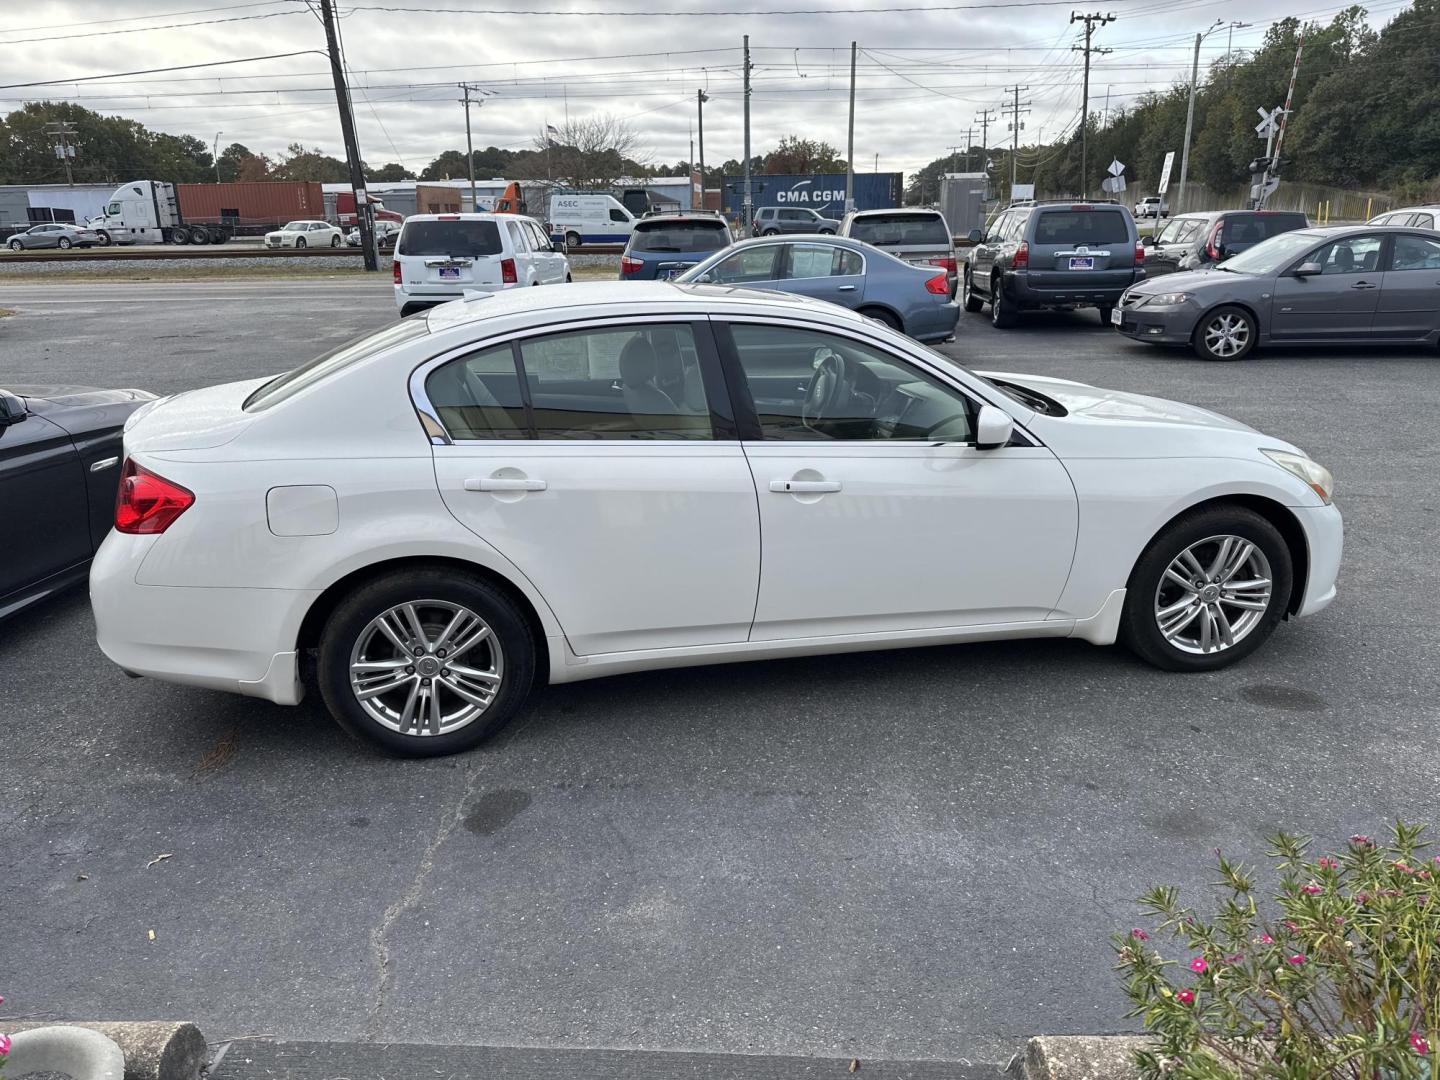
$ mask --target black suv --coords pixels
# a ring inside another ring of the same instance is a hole
[[[1301,212],[1233,210],[1182,214],[1173,218],[1155,238],[1145,237],[1147,275],[1152,277],[1172,272],[1199,269],[1235,255],[1275,235],[1309,227],[1307,217]]]
[[[1127,207],[1114,202],[1072,203],[1067,201],[1011,207],[997,216],[983,233],[975,229],[970,235],[975,244],[962,278],[962,300],[967,311],[978,312],[989,301],[993,325],[1002,329],[1014,325],[1020,311],[1098,307],[1102,323],[1109,324],[1111,312],[1125,290],[1145,277],[1144,254],[1132,216]]]

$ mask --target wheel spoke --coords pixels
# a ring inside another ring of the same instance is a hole
[[[1207,653],[1211,651],[1213,640],[1213,621],[1208,606],[1202,606],[1199,610],[1200,628],[1200,648],[1202,652]]]
[[[471,628],[463,638],[457,642],[451,651],[451,655],[457,657],[466,653],[488,638],[491,632],[489,627],[481,623],[476,628]]]
[[[467,611],[460,609],[455,612],[447,626],[435,641],[433,647],[437,650],[447,647],[458,630],[471,622],[475,618]]]
[[[452,675],[439,678],[441,684],[463,699],[473,704],[483,707],[487,707],[493,699],[493,692],[485,688],[472,688],[460,677]]]
[[[1195,602],[1194,597],[1188,596],[1164,608],[1157,611],[1157,618],[1163,623],[1169,621],[1176,615],[1194,606]]]
[[[493,670],[479,669],[453,663],[446,666],[449,671],[468,680],[475,680],[496,685],[501,681],[501,676]]]
[[[1210,606],[1210,613],[1219,632],[1221,642],[1227,647],[1234,644],[1233,630],[1231,624],[1218,603]]]
[[[440,703],[438,682],[432,682],[426,693],[428,707],[427,712],[430,734],[438,736],[441,732],[441,725],[443,716]]]
[[[1193,605],[1184,613],[1177,618],[1173,618],[1169,624],[1161,623],[1161,630],[1164,637],[1172,640],[1191,625],[1204,609],[1199,605]]]
[[[1182,588],[1188,593],[1193,595],[1198,591],[1189,579],[1176,572],[1172,564],[1165,572],[1165,577]]]
[[[1255,600],[1232,596],[1223,596],[1221,603],[1234,608],[1253,611],[1265,611],[1269,606],[1268,600]]]
[[[1187,548],[1179,557],[1192,571],[1198,577],[1205,578],[1205,571],[1194,554],[1192,550]]]
[[[387,612],[377,620],[377,627],[386,638],[400,651],[408,656],[413,647],[402,637],[403,627],[397,629],[391,622],[392,612]]]
[[[358,699],[364,701],[377,697],[415,681],[416,677],[405,673],[401,670],[389,675],[374,675],[367,681],[355,680],[355,692]]]
[[[1232,579],[1246,565],[1255,549],[1254,545],[1248,541],[1240,540],[1236,545],[1218,578],[1217,582],[1224,585]]]
[[[408,732],[415,724],[417,711],[416,706],[420,688],[419,679],[413,679],[411,685],[410,690],[399,719],[399,730],[403,733]]]
[[[1224,593],[1238,593],[1257,592],[1268,593],[1272,582],[1267,578],[1258,578],[1239,582],[1230,581],[1224,585]]]
[[[415,645],[429,648],[429,643],[428,637],[420,621],[414,604],[404,604],[402,610],[409,630]]]
[[[1214,581],[1223,568],[1228,565],[1228,561],[1235,544],[1235,537],[1224,537],[1205,575],[1208,580]]]
[[[379,661],[359,661],[352,664],[351,669],[352,673],[360,674],[382,672],[388,672],[403,668],[411,662],[409,658],[399,658]]]

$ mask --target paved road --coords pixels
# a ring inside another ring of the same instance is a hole
[[[1052,373],[1213,406],[1306,447],[1337,474],[1349,548],[1338,602],[1322,617],[1282,626],[1259,656],[1233,671],[1184,678],[1147,669],[1124,653],[1071,642],[1014,643],[787,661],[623,677],[552,689],[496,744],[460,758],[407,764],[379,758],[345,738],[313,704],[295,709],[124,677],[97,654],[84,597],[74,595],[1,626],[0,891],[9,1003],[18,1013],[196,1017],[212,1037],[265,1032],[291,1037],[1001,1061],[1031,1031],[1112,1031],[1124,1025],[1105,937],[1137,922],[1132,897],[1156,881],[1205,889],[1211,848],[1258,861],[1266,832],[1282,826],[1334,839],[1435,813],[1440,692],[1435,418],[1440,415],[1440,357],[1431,352],[1274,354],[1221,366],[1116,340],[1091,314],[1047,317],[1005,334],[970,316],[951,351],[976,366]],[[383,284],[0,288],[0,304],[20,313],[0,323],[0,383],[60,378],[171,390],[272,371],[394,316]]]

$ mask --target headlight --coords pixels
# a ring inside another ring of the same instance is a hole
[[[1262,452],[1276,464],[1300,479],[1318,495],[1326,505],[1331,504],[1334,491],[1334,480],[1330,471],[1304,455],[1276,449],[1262,449]]]
[[[1164,293],[1152,294],[1148,302],[1149,306],[1178,306],[1183,304],[1191,298],[1191,294],[1183,292],[1168,292]]]

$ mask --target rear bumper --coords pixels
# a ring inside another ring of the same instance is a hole
[[[1143,272],[1129,275],[1123,280],[1101,285],[1079,281],[1054,285],[1032,282],[1028,273],[1010,271],[1002,276],[1002,289],[1016,310],[1036,309],[1056,307],[1115,307],[1126,290],[1144,278]]]
[[[951,299],[911,313],[906,328],[907,335],[921,342],[943,342],[953,337],[960,317],[961,307],[955,300]]]

